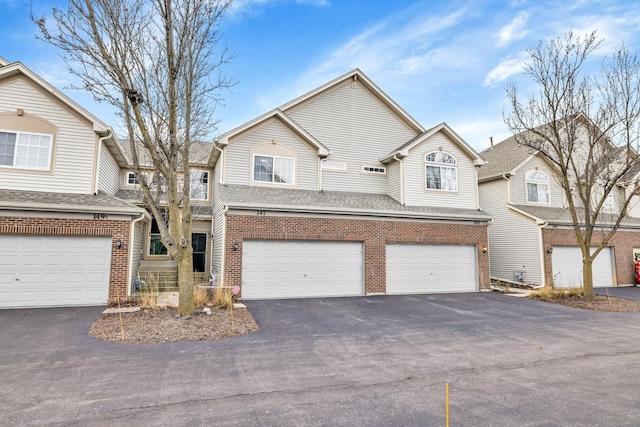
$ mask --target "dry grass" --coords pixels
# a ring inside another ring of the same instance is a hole
[[[534,291],[532,291],[529,297],[533,299],[536,299],[548,302],[557,302],[564,299],[572,299],[578,297],[582,297],[583,295],[581,288],[554,288],[547,287]]]
[[[232,308],[234,300],[234,295],[230,289],[219,287],[213,288],[195,287],[194,299],[196,307],[202,308],[203,307],[218,307],[228,309]]]
[[[156,274],[150,273],[145,278],[144,282],[141,286],[140,292],[138,293],[138,297],[140,302],[140,306],[143,308],[158,309],[158,299],[160,292],[160,286],[159,273]]]

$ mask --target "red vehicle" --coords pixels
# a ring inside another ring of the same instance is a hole
[[[640,254],[636,254],[635,256],[634,265],[634,284],[636,285],[640,284]]]

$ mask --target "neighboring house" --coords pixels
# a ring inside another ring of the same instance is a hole
[[[19,62],[9,63],[0,57],[0,308],[16,307],[80,305],[99,305],[117,297],[126,297],[130,288],[135,255],[138,250],[133,243],[134,230],[149,217],[145,210],[113,197],[120,187],[120,170],[128,164],[111,129]]]
[[[192,231],[193,267],[199,281],[209,283],[212,245],[211,241],[212,231],[212,192],[210,183],[213,170],[208,166],[212,143],[192,143],[190,152],[191,174],[191,207],[193,215]],[[142,224],[135,237],[136,244],[141,250],[137,252],[139,269],[135,271],[136,277],[148,283],[150,274],[156,276],[162,289],[177,289],[177,263],[171,259],[161,241],[160,234],[156,221],[152,217],[151,221]],[[121,171],[120,189],[115,195],[120,199],[145,208],[142,192],[136,178],[132,162],[128,161],[127,165]],[[159,174],[154,173],[151,160],[141,148],[138,152],[141,171],[153,193],[159,190],[162,194],[166,189]],[[131,149],[129,141],[120,140],[120,144],[127,158],[131,158]],[[178,177],[179,184],[184,178],[180,173]],[[135,283],[130,292],[136,292]]]
[[[213,270],[225,286],[240,286],[243,299],[478,291],[489,286],[489,265],[486,250],[489,215],[479,209],[476,171],[485,161],[445,123],[426,129],[412,118],[360,71],[356,69],[219,137],[214,143],[210,164],[214,165],[213,212]]]
[[[577,242],[565,195],[559,183],[557,171],[535,150],[518,144],[514,135],[480,153],[489,162],[479,172],[480,206],[493,217],[494,222],[489,228],[489,251],[492,277],[555,287],[582,287],[582,255]],[[634,206],[620,228],[604,250],[598,255],[593,264],[593,278],[595,287],[634,283],[634,252],[640,252],[640,206]],[[598,227],[610,227],[613,216],[620,212],[619,203],[626,190],[624,183],[620,183],[612,195],[608,198]],[[599,238],[595,232],[594,239]]]

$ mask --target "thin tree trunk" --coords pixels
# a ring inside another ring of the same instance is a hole
[[[178,247],[178,257],[177,261],[178,267],[179,299],[178,313],[183,316],[193,314],[194,300],[194,282],[192,264],[192,248],[190,244],[186,248]]]
[[[593,286],[593,270],[592,265],[593,259],[590,257],[584,257],[583,260],[583,291],[584,299],[588,301],[592,301],[594,297]]]

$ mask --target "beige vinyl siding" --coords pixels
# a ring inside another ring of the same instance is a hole
[[[2,168],[0,176],[0,188],[17,190],[51,192],[78,193],[88,194],[92,192],[92,182],[96,136],[92,129],[71,113],[33,87],[23,79],[14,81],[0,86],[0,111],[16,111],[19,107],[26,113],[44,118],[57,126],[58,131],[53,153],[53,171],[47,172],[37,172]]]
[[[388,193],[386,193],[400,203],[402,203],[402,197],[401,193],[402,189],[401,182],[401,164],[398,160],[388,164],[387,167]]]
[[[362,166],[381,166],[379,159],[390,153],[394,149],[413,138],[416,134],[367,89],[358,82],[354,88],[350,80],[331,90],[285,112],[331,151],[328,161],[346,162],[348,172],[339,173],[323,170],[323,190],[334,191],[345,191],[382,194],[387,194],[387,177],[361,173]]]
[[[550,204],[532,204],[552,207],[565,207],[563,191],[559,183],[556,179],[555,174],[546,163],[536,156],[528,162],[520,167],[512,178],[512,204],[531,204],[527,200],[526,175],[529,171],[533,170],[537,167],[539,171],[546,173],[549,177],[550,191]]]
[[[318,159],[316,150],[289,130],[283,123],[276,119],[272,119],[263,125],[242,135],[228,144],[225,151],[226,175],[225,179],[227,183],[232,184],[251,185],[252,175],[252,168],[251,149],[254,145],[268,143],[275,139],[277,144],[282,144],[296,152],[295,171],[295,189],[318,190]],[[279,186],[275,183],[274,187]]]
[[[516,271],[525,271],[524,276],[525,282],[538,285],[543,284],[543,271],[541,255],[541,232],[539,226],[532,220],[507,208],[508,182],[502,179],[480,184],[479,188],[481,209],[493,216],[493,223],[488,227],[489,243],[490,271],[492,276],[512,280]]]
[[[221,169],[221,162],[218,162],[214,170],[213,179],[211,180],[213,199],[213,222],[212,251],[213,252],[211,266],[211,272],[219,276],[222,271],[222,265],[223,247],[224,243],[223,239],[224,233],[224,207],[220,197],[219,184]]]
[[[406,205],[433,206],[477,209],[477,184],[475,168],[473,160],[442,132],[438,132],[430,138],[412,149],[409,154],[404,160],[405,189]],[[446,191],[426,189],[426,170],[425,157],[429,152],[438,151],[440,147],[445,152],[456,158],[457,162],[458,191]]]
[[[119,187],[120,170],[116,162],[105,146],[103,145],[101,149],[99,170],[98,173],[98,189],[108,194],[114,195],[118,191]]]

